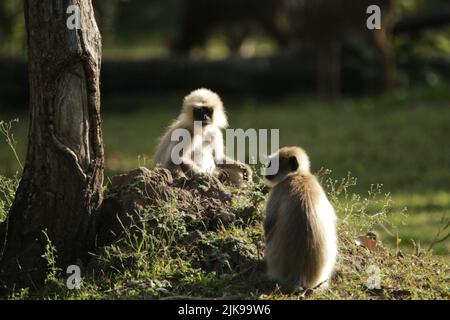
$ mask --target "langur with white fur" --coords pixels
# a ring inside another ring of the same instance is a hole
[[[202,173],[211,174],[237,185],[246,181],[251,181],[252,172],[249,166],[226,157],[224,149],[223,135],[221,131],[227,127],[228,123],[221,98],[215,93],[210,90],[203,88],[192,92],[184,98],[181,114],[167,130],[161,140],[154,157],[154,161],[156,165],[187,176],[191,177],[195,174]],[[239,180],[240,172],[242,172],[242,181]],[[235,179],[228,179],[231,175]]]

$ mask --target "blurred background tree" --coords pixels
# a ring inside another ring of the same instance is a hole
[[[183,11],[188,0],[93,0],[96,11],[96,16],[105,41],[105,58],[139,58],[166,57],[169,53],[169,48],[180,31]],[[431,57],[447,57],[450,53],[450,27],[441,28],[424,31],[414,35],[412,40],[410,34],[396,36],[395,45],[398,55],[403,59],[408,55]],[[0,55],[7,56],[24,55],[25,47],[24,21],[22,11],[22,0],[3,0],[0,4]],[[445,0],[397,0],[396,4],[399,20],[404,17],[424,14],[430,11],[436,11],[449,10],[449,3]],[[275,40],[260,26],[255,26],[246,41],[247,47],[255,46],[254,50],[246,50],[250,54],[262,54],[273,53],[278,48]],[[206,58],[224,58],[230,53],[227,47],[223,27],[215,29],[206,50]],[[247,1],[236,1],[237,11],[245,9]],[[267,6],[274,0],[262,1],[261,6]],[[249,23],[246,19],[242,19],[241,24]]]
[[[246,57],[270,56],[295,46],[299,43],[291,39],[283,42],[274,34],[276,30],[264,24],[268,12],[275,12],[276,5],[284,2],[272,0],[257,1],[253,0],[239,1],[222,0],[213,2],[200,0],[94,0],[96,15],[104,40],[104,60],[127,60],[159,58],[170,58],[185,27],[182,19],[196,11],[186,9],[191,7],[205,8],[219,6],[212,12],[199,12],[198,25],[208,32],[204,37],[205,47],[194,46],[190,53],[190,58],[211,60],[223,59],[235,54]],[[422,28],[418,31],[396,33],[392,41],[395,53],[397,64],[404,64],[418,59],[435,60],[446,60],[450,55],[450,4],[444,0],[394,0],[398,21],[436,13],[447,16],[447,23],[437,28]],[[0,5],[0,56],[25,58],[25,25],[22,13],[22,0],[3,0]],[[359,70],[369,79],[377,77],[377,68],[372,67],[376,58],[374,51],[367,43],[355,42],[350,36],[343,53],[345,58],[350,54],[349,63],[364,64],[370,67]],[[413,74],[400,71],[398,77],[399,84],[407,85],[416,81],[417,72]],[[421,70],[420,76],[424,74],[425,81],[438,82],[443,77],[432,70],[426,71]],[[208,17],[218,12],[224,13],[219,22],[214,25],[208,22]],[[196,36],[201,38],[200,32],[195,31]],[[229,10],[234,6],[238,7],[234,10]]]
[[[111,45],[106,41],[107,48],[119,45],[126,45],[130,48],[121,48],[128,52],[130,56],[136,55],[142,57],[166,56],[169,52],[169,47],[174,41],[182,26],[183,10],[186,10],[185,4],[189,4],[189,0],[169,0],[165,1],[157,0],[130,0],[126,1],[116,0],[95,0],[95,4],[105,22],[101,24],[103,33],[107,40],[114,40]],[[406,42],[410,42],[409,53],[419,56],[433,57],[442,57],[450,55],[450,27],[421,31],[411,42],[404,39],[395,40],[401,44]],[[425,14],[430,11],[441,11],[443,7],[448,10],[449,6],[448,1],[442,0],[397,0],[396,5],[399,19],[405,16]],[[253,20],[252,31],[247,40],[247,48],[253,47],[253,50],[248,48],[246,54],[262,54],[273,53],[277,48],[277,43],[264,29],[261,25],[255,25]],[[223,22],[219,27],[212,31],[212,36],[206,50],[206,58],[222,58],[230,54],[226,37],[230,35],[230,30],[225,30]],[[272,1],[259,1],[259,6],[253,5],[251,1],[236,1],[237,11],[249,11],[262,6],[269,7]],[[143,46],[147,46],[148,50],[146,54],[132,49]],[[240,23],[249,24],[248,19],[243,18]],[[201,12],[200,16],[209,14]],[[195,0],[190,3],[200,2]],[[118,50],[114,51],[119,54]]]

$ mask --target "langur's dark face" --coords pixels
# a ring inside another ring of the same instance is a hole
[[[203,106],[201,107],[194,107],[193,110],[193,115],[194,121],[200,121],[202,122],[202,126],[205,126],[211,124],[213,119],[213,107]]]
[[[298,160],[296,156],[292,156],[283,154],[279,152],[278,154],[270,158],[269,162],[267,163],[266,168],[271,168],[270,173],[267,171],[262,174],[264,181],[269,187],[277,184],[285,179],[288,175],[297,171],[299,167]]]

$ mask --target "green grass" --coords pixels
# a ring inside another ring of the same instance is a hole
[[[448,142],[450,135],[450,95],[447,89],[437,87],[372,98],[345,99],[333,104],[324,103],[308,97],[297,96],[269,97],[225,96],[224,100],[229,114],[230,128],[280,128],[280,145],[302,145],[310,155],[314,172],[326,167],[332,171],[331,176],[335,179],[346,177],[349,172],[359,180],[355,190],[364,197],[373,184],[383,184],[383,192],[390,192],[393,203],[392,212],[393,226],[379,229],[383,240],[395,245],[399,236],[403,250],[412,250],[412,239],[420,242],[423,248],[427,247],[443,224],[442,220],[450,220],[450,148]],[[107,176],[141,165],[151,166],[151,159],[158,137],[170,121],[177,115],[183,93],[164,96],[116,96],[103,98],[103,124],[104,128]],[[19,167],[7,144],[1,143],[0,148],[0,174],[12,176]],[[26,115],[0,114],[0,120],[18,116],[22,121],[13,129],[18,143],[19,155],[23,159],[26,146]],[[450,243],[446,241],[435,245],[432,251],[448,259]],[[408,217],[404,218],[403,214],[405,206]]]

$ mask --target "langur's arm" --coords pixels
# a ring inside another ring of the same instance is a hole
[[[218,129],[217,131],[213,137],[211,142],[214,147],[213,151],[214,157],[214,161],[217,167],[218,166],[219,166],[226,163],[226,158],[224,150],[224,145],[222,132]]]
[[[229,173],[237,170],[241,170],[243,177],[244,181],[252,181],[252,171],[250,166],[235,160],[225,155],[224,148],[223,136],[221,131],[217,130],[213,137],[212,141],[211,141],[214,147],[214,158],[216,169],[214,174],[223,182],[229,180]]]
[[[220,168],[236,167],[236,166],[245,171],[248,171],[249,167],[245,164],[235,160],[225,155],[224,149],[223,136],[220,130],[215,134],[215,135],[213,139],[214,147],[214,155],[216,166]]]
[[[224,155],[221,159],[221,163],[216,163],[216,176],[222,181],[226,181],[228,178],[228,172],[235,170],[241,170],[243,176],[243,180],[249,182],[253,181],[253,174],[252,170],[249,165],[240,162],[232,159]]]

